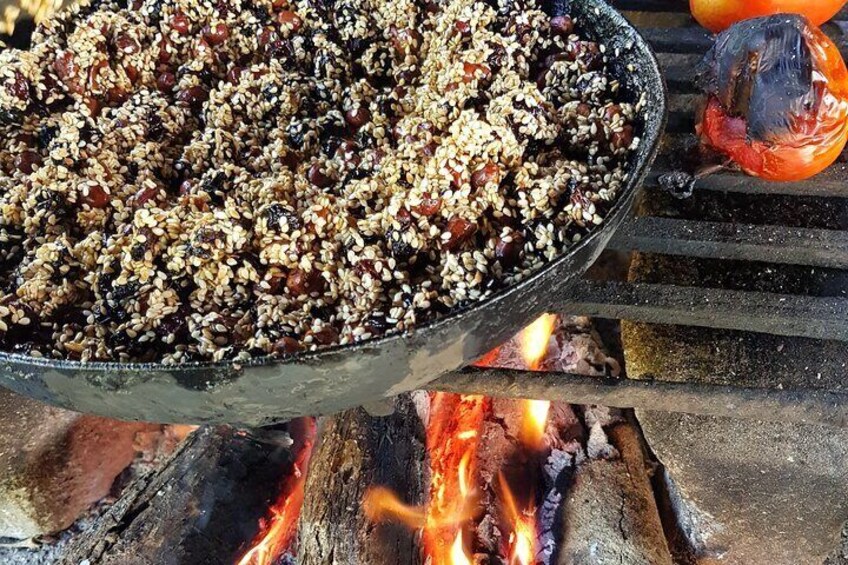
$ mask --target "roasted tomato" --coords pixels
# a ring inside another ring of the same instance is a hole
[[[771,180],[785,181],[806,179],[827,168],[840,155],[848,138],[848,70],[835,44],[801,15],[781,15],[753,19],[738,23],[719,35],[714,46],[698,67],[698,81],[708,97],[698,128],[702,141],[730,158],[749,174]]]
[[[806,16],[810,22],[818,26],[830,19],[846,4],[846,0],[690,0],[690,7],[692,14],[699,23],[714,32],[719,32],[740,21],[751,18],[782,13],[800,14]]]

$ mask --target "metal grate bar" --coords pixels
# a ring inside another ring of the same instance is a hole
[[[781,226],[766,226],[683,220],[652,217],[640,217],[633,219],[619,229],[611,243],[611,248],[628,251],[632,250],[674,255],[686,255],[705,258],[736,260],[761,261],[775,263],[838,268],[848,268],[848,232],[832,230],[792,228]]]
[[[799,388],[786,390],[723,385],[679,383],[652,380],[614,379],[562,373],[535,372],[490,368],[486,369],[468,369],[448,374],[427,386],[429,390],[467,394],[485,394],[496,397],[541,399],[578,404],[594,404],[606,406],[754,419],[766,421],[827,424],[835,426],[848,427],[848,394],[816,389]]]
[[[657,324],[685,325],[765,333],[777,335],[848,341],[848,299],[741,291],[656,284],[584,281],[577,284],[570,292],[567,305],[562,308],[566,313],[600,318],[633,320]]]
[[[718,173],[698,180],[696,189],[723,192],[732,192],[754,194],[776,194],[802,196],[833,197],[848,198],[848,183],[844,179],[848,178],[848,167],[843,164],[836,164],[810,181],[792,182],[773,182],[747,176],[740,173]],[[645,183],[649,186],[658,187],[657,178],[667,170],[656,170],[649,174]]]

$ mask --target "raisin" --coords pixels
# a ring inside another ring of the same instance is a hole
[[[442,203],[441,198],[428,194],[423,195],[420,204],[414,207],[413,211],[422,216],[433,216],[440,210]]]
[[[277,19],[279,23],[291,29],[291,31],[296,33],[301,27],[303,22],[299,15],[290,10],[285,10],[280,12]]]
[[[24,101],[29,101],[30,95],[30,82],[19,72],[15,70],[12,82],[7,84],[7,90],[10,95]]]
[[[208,90],[204,86],[197,86],[189,87],[188,89],[182,90],[178,93],[176,99],[193,109],[199,109],[208,98],[209,94]]]
[[[38,131],[38,139],[39,147],[46,150],[59,132],[59,128],[55,126],[45,126],[40,127]]]
[[[337,343],[339,339],[339,334],[335,329],[330,326],[323,326],[320,330],[309,333],[317,344],[327,346]]]
[[[162,123],[162,120],[157,113],[151,113],[147,118],[147,138],[153,141],[161,141],[165,136],[165,124]]]
[[[140,189],[134,196],[133,200],[133,204],[135,208],[139,208],[156,197],[158,193],[158,189],[154,187],[147,186]]]
[[[407,262],[415,255],[416,251],[414,247],[402,237],[403,233],[396,230],[389,230],[386,235],[389,245],[389,252],[394,259],[399,262]]]
[[[227,76],[227,80],[232,84],[237,85],[240,83],[241,77],[244,71],[242,67],[236,66],[228,71]]]
[[[263,212],[268,228],[278,232],[282,231],[282,225],[288,226],[287,231],[293,231],[301,228],[301,224],[300,220],[294,211],[278,202],[275,202],[265,208]]]
[[[615,151],[625,150],[630,148],[634,140],[634,131],[632,125],[624,125],[621,131],[613,132],[610,141],[612,146]]]
[[[170,72],[163,72],[158,76],[156,81],[157,87],[160,91],[164,93],[168,93],[172,92],[177,83],[176,78],[174,74]]]
[[[303,347],[298,340],[293,337],[285,336],[275,342],[273,346],[273,353],[280,357],[285,357],[301,351]]]
[[[190,24],[189,20],[187,16],[181,12],[178,12],[172,17],[171,22],[171,28],[179,34],[184,36],[188,34],[190,30]]]
[[[128,34],[124,33],[119,33],[114,40],[115,47],[121,52],[128,55],[132,55],[140,52],[141,48],[138,42]]]
[[[463,65],[463,80],[465,83],[469,83],[478,78],[482,81],[485,81],[489,79],[491,75],[491,71],[487,65],[465,62]]]
[[[471,27],[469,23],[465,21],[461,20],[456,20],[454,23],[454,30],[458,33],[463,37],[469,37],[471,34]]]
[[[83,202],[94,208],[105,208],[109,205],[111,198],[104,188],[98,184],[97,184],[87,186],[87,194],[84,194],[83,198]]]

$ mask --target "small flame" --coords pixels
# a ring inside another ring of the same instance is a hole
[[[509,565],[530,565],[534,563],[534,544],[536,535],[535,528],[535,521],[533,517],[523,516],[514,524],[514,531],[512,537],[512,548],[510,554]]]
[[[460,530],[457,534],[454,542],[451,548],[450,559],[449,565],[472,565],[472,562],[466,552],[463,541],[462,530]]]
[[[542,441],[547,423],[548,415],[551,405],[551,401],[539,400],[525,400],[522,424],[521,437],[522,443],[529,448],[534,449],[538,449],[542,447]]]
[[[386,487],[371,487],[366,493],[363,502],[363,509],[370,522],[385,522],[391,520],[401,523],[412,529],[420,529],[426,525],[426,516],[423,509],[403,503],[394,492]]]
[[[535,508],[529,512],[519,511],[515,498],[503,474],[499,472],[498,477],[499,493],[508,522],[512,528],[512,532],[510,536],[510,544],[509,565],[531,565],[535,563],[535,547],[536,539]]]
[[[520,339],[523,358],[529,370],[538,370],[540,363],[543,359],[548,349],[550,338],[554,331],[558,320],[557,315],[551,314],[544,314],[521,332]]]
[[[313,450],[316,428],[314,420],[308,418],[294,425],[304,425],[304,436],[293,465],[293,472],[284,483],[277,501],[270,509],[270,515],[263,529],[254,541],[250,550],[238,561],[238,565],[273,565],[289,547],[296,533],[298,520],[304,499],[304,490],[306,473]]]

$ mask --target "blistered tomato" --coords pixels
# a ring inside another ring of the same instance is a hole
[[[704,143],[725,154],[749,174],[771,180],[783,181],[802,180],[821,172],[836,160],[848,141],[848,71],[838,50],[832,41],[803,17],[782,15],[752,19],[735,25],[719,35],[714,46],[699,66],[698,79],[707,96],[707,103],[698,125],[698,131]]]

